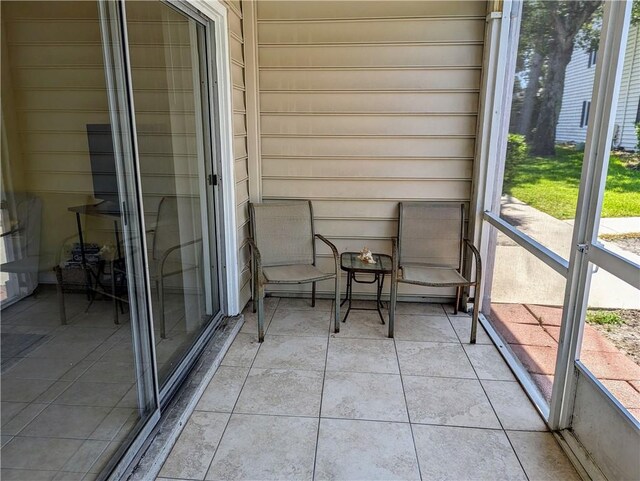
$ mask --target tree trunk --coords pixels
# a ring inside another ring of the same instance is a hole
[[[523,101],[518,121],[516,127],[516,132],[526,136],[529,141],[531,137],[531,132],[530,130],[537,98],[538,91],[540,87],[540,77],[541,76],[544,57],[537,52],[534,52],[531,59],[526,88],[524,92]]]
[[[558,43],[550,52],[547,71],[544,82],[544,88],[540,97],[537,121],[530,148],[531,153],[535,155],[548,156],[555,154],[555,141],[556,129],[562,104],[562,98],[564,89],[566,68],[571,59],[573,48],[573,40]]]

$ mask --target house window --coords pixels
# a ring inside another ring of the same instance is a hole
[[[597,50],[591,50],[589,51],[588,62],[588,68],[590,68],[596,64],[597,54]]]
[[[580,121],[580,127],[586,127],[588,123],[589,114],[590,106],[591,101],[583,101],[582,105],[582,109]]]

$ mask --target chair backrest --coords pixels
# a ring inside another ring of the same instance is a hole
[[[399,264],[427,264],[433,266],[449,267],[460,269],[462,261],[462,252],[464,221],[464,204],[451,202],[401,202],[399,206],[399,223],[398,228],[399,248]]]
[[[199,199],[190,197],[180,197],[168,196],[162,198],[158,207],[155,230],[153,238],[152,256],[154,260],[159,260],[167,249],[194,240],[200,239],[202,235],[201,228],[202,220],[201,222]],[[193,246],[185,252],[194,251],[201,248],[200,246]]]
[[[313,221],[312,206],[310,201],[295,201],[291,202],[250,204],[251,229],[254,240],[260,251],[263,266],[272,266],[298,264],[312,265],[315,261],[315,255]]]

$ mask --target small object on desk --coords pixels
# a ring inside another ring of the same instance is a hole
[[[358,256],[359,259],[365,263],[370,264],[375,264],[376,262],[371,251],[369,250],[367,246],[363,247],[363,248]]]

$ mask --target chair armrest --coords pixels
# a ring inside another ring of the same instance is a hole
[[[469,247],[473,254],[475,260],[476,266],[476,286],[479,286],[482,272],[482,262],[480,254],[478,250],[469,239],[464,239],[465,244]]]
[[[254,240],[251,238],[247,238],[247,241],[250,248],[251,255],[253,259],[256,264],[256,268],[261,269],[262,267],[261,254],[258,247]]]
[[[332,252],[334,258],[336,275],[338,275],[340,268],[340,257],[337,249],[335,245],[323,236],[319,234],[315,234],[315,237],[323,242],[327,245],[328,245]]]
[[[171,247],[164,251],[160,261],[160,273],[162,276],[165,263],[170,254],[177,250],[181,249],[190,245],[193,245],[197,243],[202,242],[201,238],[193,240]]]

